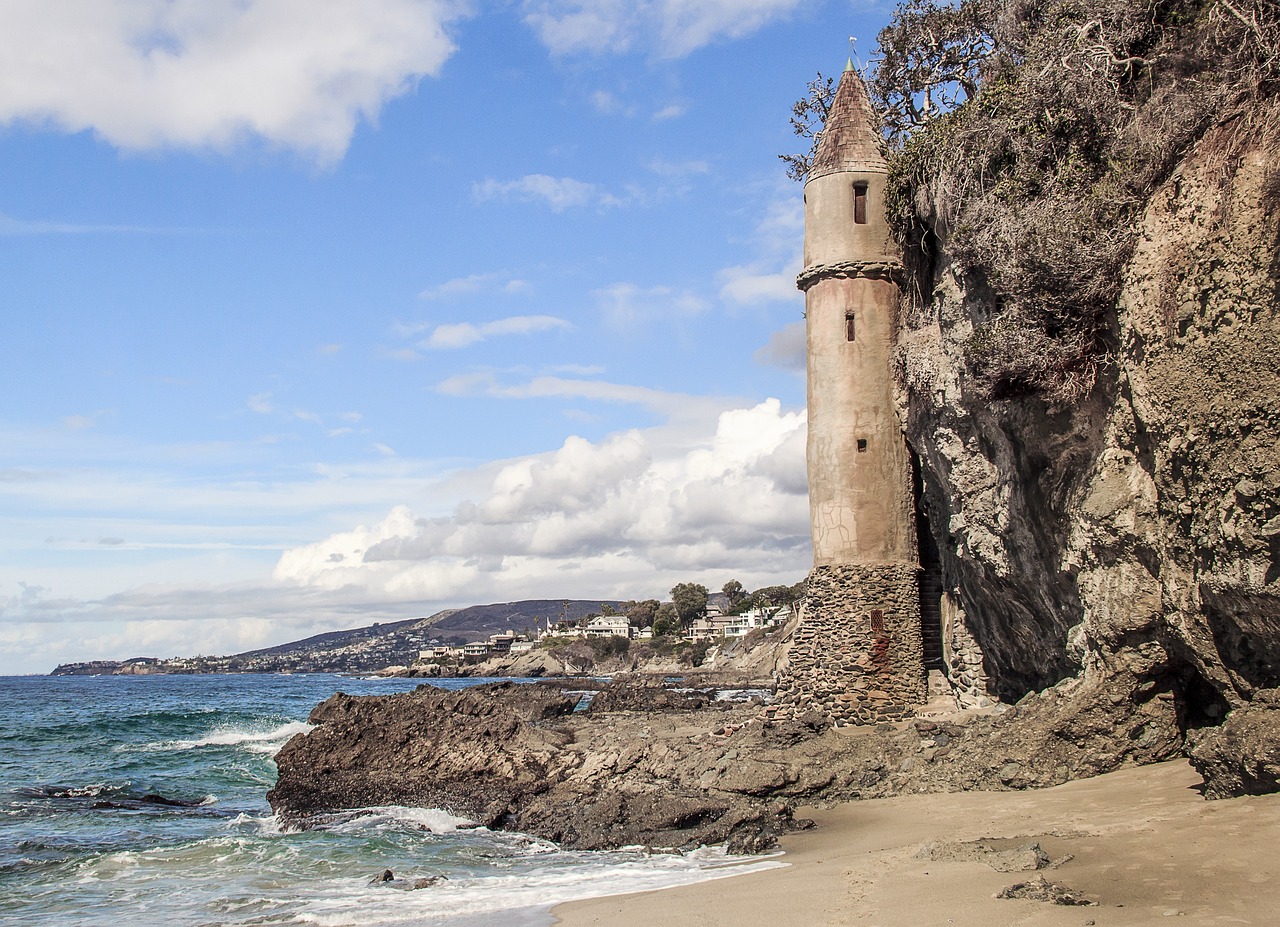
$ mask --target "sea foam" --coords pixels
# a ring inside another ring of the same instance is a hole
[[[164,741],[133,748],[141,752],[178,751],[214,747],[230,747],[240,749],[250,753],[273,756],[296,734],[309,732],[313,726],[305,722],[290,722],[271,729],[230,727],[217,729],[198,739]]]

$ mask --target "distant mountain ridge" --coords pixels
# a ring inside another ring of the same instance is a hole
[[[96,661],[58,665],[50,675],[119,675],[263,672],[373,672],[395,665],[410,665],[424,647],[435,642],[457,644],[483,639],[502,631],[534,631],[548,621],[577,620],[600,611],[603,606],[620,607],[621,600],[587,600],[537,599],[442,610],[424,618],[413,618],[344,630],[326,632],[296,641],[222,657],[193,657],[166,659],[140,657],[122,661]]]

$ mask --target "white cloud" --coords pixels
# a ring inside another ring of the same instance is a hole
[[[436,391],[441,394],[455,396],[484,396],[507,399],[542,399],[549,398],[580,399],[601,402],[639,405],[669,417],[686,419],[706,415],[708,410],[718,406],[718,400],[633,385],[614,383],[601,380],[570,378],[546,375],[515,384],[502,384],[492,371],[475,371],[450,377],[437,384]]]
[[[619,112],[622,108],[622,104],[615,94],[606,90],[600,89],[595,91],[589,96],[589,100],[594,109],[601,114],[608,115]]]
[[[532,288],[528,282],[514,277],[504,272],[481,273],[454,278],[419,292],[419,298],[426,300],[448,299],[454,297],[496,292],[514,296],[526,292]]]
[[[254,412],[260,414],[271,414],[274,410],[274,406],[271,400],[271,392],[262,392],[251,396],[247,399],[246,403],[249,409]]]
[[[721,284],[720,296],[728,302],[745,305],[779,302],[799,302],[801,298],[795,284],[795,272],[790,269],[775,273],[761,272],[754,264],[725,268],[716,275]]]
[[[22,220],[0,213],[0,236],[52,235],[115,234],[159,234],[172,233],[179,230],[133,226],[81,224],[40,220]],[[0,124],[4,122],[2,110],[0,111]],[[4,73],[0,66],[0,74]]]
[[[678,291],[666,286],[643,287],[627,282],[619,282],[593,292],[601,309],[603,319],[608,326],[625,330],[634,329],[658,322],[667,322],[701,314],[710,307],[704,299],[688,291]]]
[[[802,253],[798,243],[803,242],[803,199],[792,183],[787,186],[777,186],[766,192],[762,215],[755,225],[752,235],[754,249],[760,257],[751,262],[722,269],[717,274],[721,298],[729,303],[740,305],[756,305],[779,302],[793,302],[799,304],[802,299],[795,285],[795,278],[802,266]]]
[[[650,119],[656,122],[665,121],[681,117],[687,112],[687,107],[680,104],[670,104],[654,112]]]
[[[499,201],[504,202],[544,203],[554,212],[562,212],[568,209],[590,206],[613,207],[624,205],[625,201],[611,194],[599,185],[567,177],[558,178],[542,174],[529,174],[512,181],[500,181],[490,178],[472,185],[473,197],[479,202]]]
[[[710,436],[694,437],[687,428],[669,426],[614,434],[596,443],[572,436],[556,451],[494,465],[486,489],[447,516],[417,519],[406,506],[397,507],[380,523],[340,533],[282,554],[274,573],[276,581],[332,590],[364,589],[372,598],[472,599],[574,594],[660,595],[678,579],[728,579],[733,575],[756,582],[793,581],[805,572],[809,559],[807,499],[804,475],[804,413],[783,411],[775,399],[754,407],[721,412]]]
[[[715,41],[746,37],[771,21],[783,18],[802,5],[803,0],[524,0],[525,20],[554,54],[624,52],[640,46],[662,57],[678,58]]]
[[[672,416],[663,426],[617,433],[596,442],[570,436],[556,451],[445,472],[397,456],[357,467],[320,467],[295,483],[242,481],[220,486],[156,478],[156,474],[81,471],[39,479],[15,473],[13,486],[0,479],[0,493],[38,505],[43,512],[16,526],[18,532],[51,531],[47,510],[75,512],[52,526],[61,546],[83,548],[103,564],[91,577],[78,570],[74,589],[58,570],[8,564],[0,573],[0,672],[48,671],[56,662],[153,654],[231,653],[329,630],[428,614],[444,607],[532,597],[659,597],[676,582],[690,580],[717,586],[734,576],[750,587],[799,580],[810,564],[802,411],[786,412],[775,399],[744,409],[616,384],[543,378],[505,390],[511,395],[547,395],[649,403]],[[249,562],[262,579],[243,582]]]
[[[201,0],[10,0],[0,6],[0,125],[23,121],[54,125],[68,132],[91,130],[119,148],[229,147],[251,136],[303,151],[325,161],[344,154],[358,120],[374,121],[385,102],[412,89],[419,77],[436,74],[455,48],[445,28],[464,14],[463,5],[445,0],[247,0],[234,3],[212,3]]]
[[[543,315],[514,316],[483,324],[463,323],[442,324],[435,327],[430,336],[420,343],[420,347],[430,349],[457,349],[495,337],[514,335],[526,335],[544,331],[570,329],[574,327],[567,321],[558,317]]]
[[[692,160],[677,162],[668,161],[663,159],[655,159],[649,163],[649,169],[654,173],[664,177],[679,179],[686,179],[691,176],[709,174],[710,168],[705,160]]]

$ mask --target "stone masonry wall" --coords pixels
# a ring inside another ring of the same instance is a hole
[[[909,563],[817,565],[809,575],[806,598],[790,651],[787,673],[779,683],[779,706],[793,713],[817,709],[837,725],[870,724],[907,717],[927,699],[920,622],[918,567]]]

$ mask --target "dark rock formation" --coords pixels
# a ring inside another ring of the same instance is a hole
[[[1205,797],[1211,799],[1232,797],[1249,794],[1264,794],[1280,791],[1280,689],[1256,691],[1249,705],[1235,709],[1221,726],[1198,730],[1189,741],[1191,763],[1205,779]]]
[[[312,813],[393,803],[445,809],[491,827],[525,832],[578,848],[596,849],[629,845],[672,847],[725,842],[734,850],[759,852],[796,825],[792,810],[795,805],[915,792],[975,789],[1007,790],[1046,786],[1114,769],[1121,764],[1152,762],[1178,755],[1182,743],[1170,694],[1153,689],[1136,701],[1124,685],[1083,696],[1062,686],[1027,699],[1002,714],[957,713],[955,722],[922,720],[864,728],[852,736],[831,728],[822,712],[770,721],[770,709],[750,704],[706,703],[692,693],[674,692],[668,704],[653,684],[635,680],[604,689],[604,708],[573,712],[574,701],[549,684],[498,684],[451,692],[425,686],[404,695],[330,698],[312,713],[313,731],[293,738],[278,755],[279,783],[268,796],[275,810],[298,822]]]
[[[716,768],[725,755],[704,749],[712,735],[688,724],[688,711],[662,723],[627,712],[620,723],[606,712],[571,713],[577,700],[545,685],[516,686],[508,682],[451,692],[424,686],[406,695],[355,697],[338,694],[314,709],[310,719],[316,729],[292,739],[277,756],[279,782],[267,796],[275,809],[297,820],[309,813],[386,804],[438,807],[484,824],[539,835],[571,847],[592,849],[634,844],[668,847],[727,842],[738,848],[759,849],[793,826],[790,805],[768,796],[796,777],[775,764],[745,761]],[[651,692],[639,700],[652,704]]]
[[[317,729],[289,741],[276,757],[280,775],[277,787],[267,795],[273,806],[297,813],[392,804],[441,807],[490,825],[517,803],[547,788],[548,762],[566,743],[567,735],[535,723],[570,714],[578,701],[548,687],[532,686],[519,689],[510,683],[452,692],[422,685],[412,693],[381,697],[354,697],[339,693],[318,705],[308,719]]]

